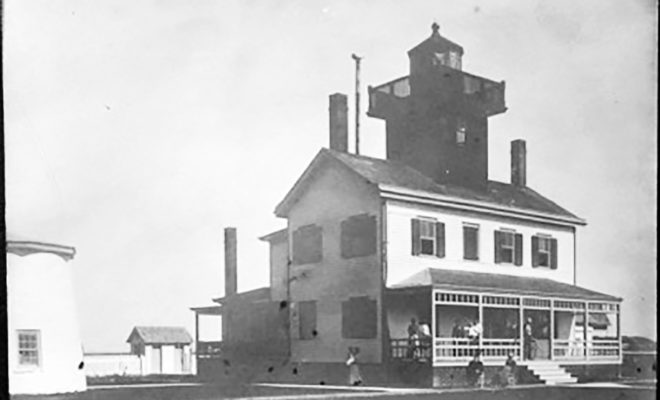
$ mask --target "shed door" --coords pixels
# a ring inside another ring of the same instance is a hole
[[[179,373],[183,372],[183,347],[180,345],[176,345],[174,349],[174,355],[173,359],[174,367],[174,373]]]
[[[153,373],[161,373],[162,371],[162,357],[161,353],[162,351],[161,346],[153,346],[152,348],[151,371]]]

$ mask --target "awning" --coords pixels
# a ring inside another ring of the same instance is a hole
[[[621,298],[597,292],[578,286],[543,278],[524,277],[499,274],[481,273],[458,270],[427,268],[396,284],[392,285],[387,289],[394,290],[408,289],[419,287],[430,287],[455,291],[479,292],[518,295],[525,295],[556,298],[567,299],[620,302]]]

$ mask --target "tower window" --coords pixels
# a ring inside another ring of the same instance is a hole
[[[456,52],[451,51],[453,52],[449,52],[449,62],[448,66],[455,69],[460,70],[461,70],[462,66],[461,65],[461,59],[460,55]]]
[[[465,144],[466,140],[466,135],[467,127],[465,121],[461,120],[458,123],[456,131],[456,144],[461,145]]]
[[[448,61],[447,58],[447,54],[443,53],[435,53],[433,59],[433,64],[434,66],[443,65],[447,65]]]

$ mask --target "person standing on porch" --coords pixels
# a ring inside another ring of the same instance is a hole
[[[408,358],[413,358],[417,355],[417,351],[419,347],[419,331],[420,327],[415,317],[414,316],[411,320],[410,324],[407,329],[408,337]]]
[[[359,347],[349,347],[347,359],[346,364],[349,368],[349,385],[354,386],[358,386],[362,384],[362,378],[359,370],[357,357],[359,353]]]
[[[478,321],[476,321],[469,327],[468,332],[468,336],[470,339],[472,344],[478,344],[479,338],[482,333],[483,329],[481,323]]]
[[[532,350],[534,339],[532,335],[533,331],[532,318],[528,317],[526,322],[523,328],[524,332],[524,344],[523,342],[524,350],[524,358],[527,360],[532,360],[533,358]]]

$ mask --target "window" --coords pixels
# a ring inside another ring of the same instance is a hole
[[[479,227],[475,225],[463,225],[463,245],[464,259],[469,260],[479,260],[479,243],[478,239],[479,231]]]
[[[343,258],[350,258],[367,256],[376,253],[377,236],[376,231],[377,224],[375,216],[365,214],[353,216],[341,222],[341,254]]]
[[[18,362],[19,366],[28,367],[38,367],[40,364],[40,331],[36,330],[18,330]]]
[[[557,240],[549,236],[537,235],[532,237],[532,267],[544,267],[553,269],[557,269]]]
[[[345,338],[357,338],[366,339],[375,338],[377,334],[377,302],[366,296],[360,297],[353,297],[346,301],[342,302],[342,336]]]
[[[522,266],[522,234],[515,233],[515,231],[505,230],[501,230],[499,231],[495,231],[495,263],[506,263],[513,264],[517,266]]]
[[[317,316],[316,301],[303,301],[299,303],[299,340],[309,340],[315,338],[317,335],[316,318]]]
[[[445,232],[444,223],[433,220],[425,219],[412,219],[412,255],[434,255],[438,257],[445,257]]]
[[[322,261],[322,227],[315,225],[308,225],[298,228],[293,234],[293,257],[292,262],[296,265],[315,263]]]
[[[466,137],[467,125],[465,121],[463,120],[459,120],[457,125],[456,136],[456,143],[459,145],[464,145],[466,141]]]
[[[456,52],[451,51],[453,52],[449,52],[449,67],[459,70],[462,68],[461,63],[461,56]]]
[[[433,64],[434,66],[443,65],[447,65],[447,55],[444,53],[435,53],[434,56],[433,60]]]

